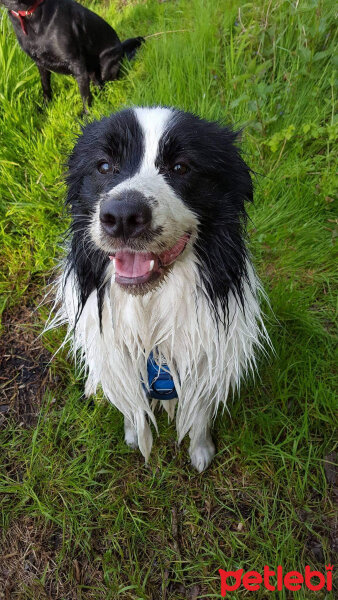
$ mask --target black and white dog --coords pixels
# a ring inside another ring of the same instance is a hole
[[[239,387],[241,377],[255,367],[257,351],[268,338],[261,316],[258,296],[261,290],[245,246],[245,201],[252,199],[252,184],[249,170],[235,145],[236,134],[227,128],[175,109],[154,107],[128,109],[86,126],[69,160],[68,199],[72,214],[71,245],[57,288],[57,303],[60,307],[52,325],[66,323],[75,354],[80,354],[87,371],[86,395],[91,395],[101,385],[105,395],[125,416],[125,440],[132,447],[138,447],[147,460],[152,444],[151,422],[156,427],[154,408],[159,401],[172,418],[177,404],[176,421],[179,443],[188,432],[191,440],[189,451],[192,463],[200,473],[208,466],[216,452],[209,428],[219,406],[226,404],[229,393]],[[170,375],[163,387],[155,385],[170,369]]]
[[[45,102],[52,98],[51,81],[51,71],[74,76],[78,84],[85,108],[91,104],[92,98],[90,90],[90,81],[97,85],[101,86],[108,81],[115,80],[119,74],[121,62],[124,56],[131,59],[140,45],[145,40],[141,37],[131,38],[121,43],[117,34],[113,28],[99,16],[73,0],[0,0],[7,9],[18,40],[21,47],[36,63],[40,74],[44,98]]]

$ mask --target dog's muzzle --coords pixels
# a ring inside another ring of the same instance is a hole
[[[150,203],[144,195],[136,190],[127,190],[117,195],[109,197],[101,202],[99,217],[102,231],[118,244],[118,250],[112,251],[109,257],[113,262],[115,273],[115,282],[125,287],[140,288],[145,284],[150,284],[155,282],[163,275],[165,271],[178,257],[183,252],[190,237],[190,231],[181,236],[173,246],[159,254],[149,251],[135,251],[132,246],[132,242],[138,238],[144,242],[153,235],[152,224],[152,209]]]

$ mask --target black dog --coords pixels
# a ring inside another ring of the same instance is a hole
[[[77,81],[83,101],[84,109],[91,104],[90,80],[95,84],[101,86],[107,81],[115,80],[118,76],[123,56],[131,59],[144,40],[142,37],[131,38],[121,43],[116,33],[112,27],[96,14],[72,0],[12,0],[0,0],[9,11],[9,16],[12,23],[21,48],[35,61],[39,69],[45,101],[51,100],[52,94],[50,79],[51,71],[74,76]]]

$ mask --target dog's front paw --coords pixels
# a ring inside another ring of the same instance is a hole
[[[136,432],[131,430],[129,430],[125,432],[125,443],[132,449],[137,449],[138,447],[138,440]]]
[[[124,425],[124,431],[125,437],[124,435],[125,443],[132,449],[136,449],[139,447],[138,442],[138,438],[137,433],[135,429],[129,419],[125,418]]]
[[[191,460],[192,466],[201,474],[210,464],[215,454],[215,446],[212,441],[211,437],[205,439],[201,440],[192,447],[190,447],[189,452]]]

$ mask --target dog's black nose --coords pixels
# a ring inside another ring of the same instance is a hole
[[[141,193],[135,191],[122,193],[116,197],[110,198],[102,202],[100,210],[100,219],[102,227],[106,233],[113,237],[126,239],[138,237],[148,229],[151,222],[152,212],[144,197]]]

